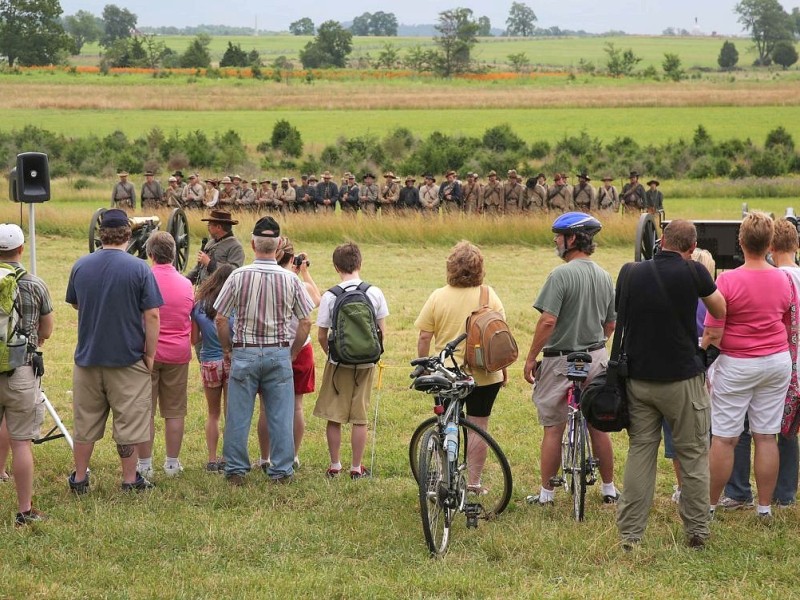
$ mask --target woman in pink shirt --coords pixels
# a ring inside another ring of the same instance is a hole
[[[786,324],[793,296],[793,284],[785,272],[770,265],[765,258],[774,233],[774,222],[766,213],[754,212],[744,218],[738,234],[745,260],[743,266],[719,275],[716,285],[727,301],[727,316],[721,320],[706,316],[703,346],[714,345],[720,348],[720,356],[714,367],[714,384],[712,390],[712,440],[709,458],[711,479],[710,504],[713,511],[730,476],[733,464],[733,451],[743,430],[745,415],[749,418],[750,428],[755,446],[755,475],[758,491],[757,515],[767,517],[772,514],[770,506],[778,472],[778,454],[776,436],[780,431],[784,403],[791,372],[791,360],[789,352],[789,335]]]

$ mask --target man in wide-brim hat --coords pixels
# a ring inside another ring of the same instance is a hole
[[[419,190],[415,185],[416,180],[411,174],[404,179],[405,185],[400,190],[398,198],[397,207],[398,212],[402,213],[408,210],[418,210],[420,206]]]
[[[208,224],[208,231],[210,239],[198,253],[197,258],[197,265],[191,270],[187,276],[192,283],[199,284],[215,271],[219,264],[228,263],[238,268],[244,264],[244,251],[242,245],[234,235],[231,227],[239,222],[231,218],[231,213],[222,209],[212,209],[208,217],[200,219]]]
[[[640,174],[635,170],[631,170],[629,174],[629,182],[624,185],[622,191],[620,198],[625,211],[639,211],[644,207],[645,189],[638,180]]]
[[[119,208],[127,210],[136,208],[136,196],[133,184],[128,181],[128,172],[121,169],[118,173],[119,180],[115,185],[112,191],[111,202],[111,208]]]
[[[644,202],[644,207],[648,213],[652,213],[661,212],[663,209],[663,193],[658,188],[660,183],[657,179],[652,179],[647,182],[648,188],[645,193]]]
[[[576,209],[583,212],[594,212],[598,209],[597,194],[595,188],[589,183],[591,180],[585,169],[577,174],[578,182],[573,189],[573,201]]]
[[[603,185],[599,187],[597,196],[599,209],[603,211],[607,211],[616,212],[619,207],[619,196],[617,188],[612,184],[613,178],[609,176],[602,177]]]

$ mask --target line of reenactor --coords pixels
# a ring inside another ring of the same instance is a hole
[[[139,197],[142,208],[180,207],[187,209],[219,208],[230,211],[247,210],[259,213],[309,212],[332,213],[338,204],[342,212],[353,213],[359,210],[371,215],[412,211],[500,215],[505,214],[578,211],[591,212],[643,211],[658,212],[663,211],[663,197],[658,179],[649,180],[647,191],[639,182],[639,172],[632,171],[620,194],[609,177],[603,177],[601,186],[595,187],[585,170],[577,174],[577,183],[573,186],[568,183],[566,174],[556,172],[550,185],[544,172],[523,182],[515,169],[507,171],[507,179],[501,182],[495,170],[489,171],[486,183],[481,183],[478,173],[467,173],[465,182],[460,181],[455,171],[449,170],[440,186],[433,175],[425,174],[419,187],[414,176],[406,176],[403,186],[392,171],[384,172],[384,184],[378,184],[373,173],[366,172],[358,183],[354,174],[346,172],[338,185],[329,171],[323,172],[320,180],[314,175],[302,175],[299,185],[293,177],[284,177],[279,180],[257,179],[248,180],[237,175],[201,180],[197,173],[192,173],[186,182],[178,169],[170,177],[164,190],[151,171],[146,172]],[[127,181],[128,173],[122,171],[112,193],[112,208],[136,209],[136,197],[134,185]]]

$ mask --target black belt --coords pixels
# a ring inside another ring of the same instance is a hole
[[[244,343],[240,342],[238,343],[233,343],[232,346],[234,348],[263,348],[286,347],[290,347],[290,342],[284,342],[268,344],[264,344]]]
[[[583,350],[543,350],[543,357],[552,357],[565,356],[570,354],[574,352],[590,352],[598,350],[604,348],[607,343],[603,341],[592,345]]]

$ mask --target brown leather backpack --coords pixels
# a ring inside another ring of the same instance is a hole
[[[479,307],[473,311],[466,321],[466,335],[465,364],[472,369],[482,369],[489,372],[496,372],[510,365],[518,359],[518,348],[515,340],[501,314],[488,306],[489,297],[488,286],[481,285]]]

